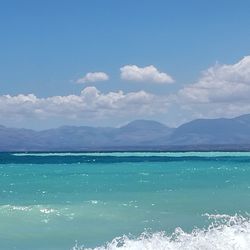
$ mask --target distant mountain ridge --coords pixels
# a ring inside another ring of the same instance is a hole
[[[39,131],[28,129],[8,128],[0,125],[0,151],[4,152],[9,151],[71,151],[128,150],[203,150],[210,149],[208,150],[239,149],[250,150],[250,114],[249,114],[230,119],[223,118],[215,119],[197,119],[182,125],[176,128],[171,128],[159,122],[148,120],[135,120],[120,128],[104,127],[74,126],[63,126],[58,128]]]
[[[250,115],[244,115],[235,118],[229,119],[224,118],[214,119],[198,119],[184,124],[175,129],[175,131],[171,135],[169,139],[171,144],[180,145],[191,145],[196,144],[200,145],[209,144],[246,144],[250,143]]]

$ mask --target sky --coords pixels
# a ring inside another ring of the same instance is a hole
[[[153,119],[174,127],[194,119],[203,118],[233,117],[250,112],[250,1],[238,0],[191,0],[187,1],[179,0],[75,0],[71,1],[59,0],[0,0],[0,124],[7,126],[43,129],[64,125],[119,126],[136,119]]]

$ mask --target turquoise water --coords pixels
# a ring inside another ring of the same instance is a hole
[[[250,227],[248,211],[250,213],[250,153],[240,152],[230,152],[146,153],[127,153],[60,153],[0,154],[0,248],[5,250],[12,249],[31,250],[40,249],[63,250],[92,248],[105,249],[249,249],[250,243]],[[125,236],[119,239],[115,237]]]

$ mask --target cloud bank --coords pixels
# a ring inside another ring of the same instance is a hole
[[[1,123],[9,119],[13,121],[29,119],[50,121],[59,118],[66,124],[70,121],[80,121],[82,125],[88,123],[95,126],[95,121],[99,120],[101,125],[104,120],[108,125],[114,122],[127,121],[140,118],[144,118],[149,119],[154,118],[165,122],[171,125],[178,125],[196,118],[233,117],[250,112],[250,56],[247,56],[238,62],[230,65],[222,64],[216,64],[203,72],[196,82],[185,85],[175,93],[171,94],[154,94],[144,91],[130,92],[126,93],[122,91],[103,93],[95,87],[91,86],[84,88],[79,95],[53,96],[45,98],[39,98],[33,94],[25,95],[21,94],[16,96],[4,95],[0,96],[0,119]],[[121,68],[121,78],[128,80],[132,80],[145,81],[150,79],[156,81],[166,81],[165,73],[160,73],[152,66],[141,68],[134,65],[128,65]],[[97,78],[92,76],[87,79],[94,81],[101,78],[99,74]]]
[[[155,95],[142,91],[125,93],[122,91],[105,93],[101,93],[97,88],[92,86],[84,88],[79,95],[58,96],[54,96],[46,98],[39,98],[33,94],[12,96],[8,95],[4,95],[0,96],[0,116],[19,118],[33,118],[44,119],[60,117],[64,118],[65,120],[70,119],[89,121],[112,118],[113,117],[127,117],[133,115],[135,117],[139,115],[148,115],[163,112],[167,107],[167,100],[164,98],[160,99]]]
[[[217,63],[216,65],[204,71],[198,81],[179,90],[176,96],[176,100],[184,109],[192,111],[198,116],[203,117],[230,117],[240,115],[246,113],[250,113],[250,56],[243,57],[243,59],[236,63],[231,65],[221,65]]]
[[[82,83],[86,83],[90,82],[91,83],[99,81],[106,81],[110,78],[109,77],[105,72],[90,72],[86,74],[83,78],[79,78],[76,82],[80,84]]]
[[[244,100],[249,99],[250,89],[250,56],[247,56],[237,63],[232,65],[221,65],[217,64],[214,66],[204,71],[200,79],[195,83],[187,86],[179,91],[179,95],[187,100],[187,101],[204,103],[227,102],[235,102]]]
[[[152,65],[144,67],[139,67],[135,65],[126,65],[120,68],[121,74],[121,79],[129,81],[143,82],[147,82],[162,83],[160,84],[167,83],[173,83],[174,81],[172,77],[166,73],[160,72],[159,72],[157,68]]]

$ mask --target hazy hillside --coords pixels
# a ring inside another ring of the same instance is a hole
[[[78,127],[74,126],[65,126],[54,129],[50,129],[42,131],[37,131],[22,129],[7,128],[3,126],[0,126],[0,151],[26,151],[33,150],[37,151],[62,150],[79,150],[100,149],[130,146],[157,145],[159,140],[162,136],[168,136],[173,130],[162,124],[154,121],[138,120],[119,128],[101,127],[92,127],[82,126]]]
[[[207,148],[212,149],[250,148],[250,119],[250,115],[244,115],[231,119],[198,119],[182,125],[177,128],[170,128],[163,124],[155,121],[145,120],[137,120],[119,128],[105,127],[69,126],[65,126],[54,129],[50,129],[41,131],[37,131],[26,129],[7,128],[0,125],[0,151],[68,151],[101,150],[142,150],[146,149],[150,150],[193,149],[199,149],[206,150]]]
[[[203,144],[246,144],[250,143],[250,115],[243,116],[231,119],[223,119],[225,118],[217,119],[198,119],[182,125],[176,129],[171,135],[169,139],[169,144],[184,145]]]

